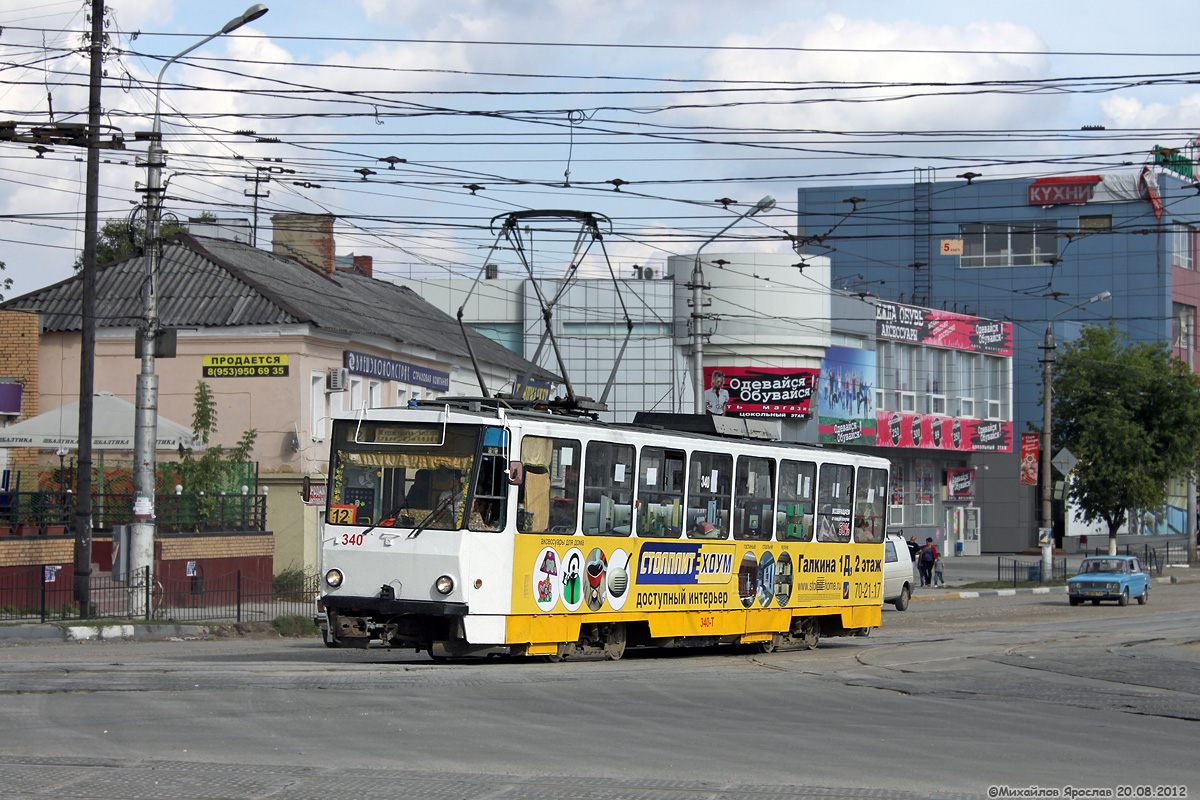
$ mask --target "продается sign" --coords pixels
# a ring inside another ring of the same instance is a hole
[[[202,357],[202,375],[206,378],[261,377],[287,377],[289,373],[289,356],[285,354],[238,354],[234,355],[211,355]]]

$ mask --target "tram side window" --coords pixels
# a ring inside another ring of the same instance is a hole
[[[851,525],[854,477],[852,465],[827,464],[821,465],[818,486],[817,515],[817,542],[849,542],[851,538]]]
[[[731,455],[703,452],[693,452],[691,456],[687,504],[687,530],[689,538],[724,539],[728,537],[733,469],[733,460]]]
[[[475,531],[497,531],[503,528],[506,515],[506,500],[508,492],[505,451],[508,436],[502,428],[487,428],[484,434],[483,449],[471,502],[471,511],[468,518],[468,529]]]
[[[581,446],[578,441],[531,436],[525,436],[522,442],[521,457],[525,472],[518,503],[518,531],[526,533],[553,533],[575,535],[577,528],[577,518]]]
[[[639,537],[660,538],[679,538],[682,529],[685,477],[685,453],[680,450],[670,450],[654,447],[642,447],[638,489],[638,506],[637,533]]]
[[[886,526],[888,471],[883,469],[859,468],[856,497],[854,541],[866,543],[879,543],[884,541]]]
[[[780,464],[779,492],[778,503],[776,507],[777,537],[780,541],[789,540],[811,541],[814,533],[815,507],[816,463],[785,460]]]
[[[584,468],[584,487],[583,534],[588,535],[629,535],[631,531],[633,508],[634,463],[635,451],[633,446],[594,441],[587,446]]]
[[[774,515],[772,511],[774,501],[775,463],[773,459],[747,456],[740,456],[737,461],[734,508],[733,535],[735,539],[760,540],[770,539],[774,530]]]

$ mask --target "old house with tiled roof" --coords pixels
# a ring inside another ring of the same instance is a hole
[[[317,514],[300,501],[299,490],[305,476],[323,481],[328,459],[326,439],[330,414],[355,408],[392,406],[449,395],[478,395],[481,388],[469,355],[473,351],[489,392],[509,390],[519,375],[553,383],[556,377],[469,328],[470,349],[457,321],[407,288],[373,278],[369,259],[358,258],[351,269],[340,269],[334,256],[333,217],[283,214],[274,220],[275,238],[271,252],[226,239],[180,233],[164,242],[157,292],[160,325],[176,336],[176,356],[155,359],[159,379],[158,414],[168,419],[190,424],[197,381],[205,380],[216,394],[219,423],[215,444],[230,446],[249,428],[259,432],[252,458],[259,464],[259,485],[268,489],[267,527],[276,533],[275,569],[315,564]],[[146,259],[134,256],[99,268],[97,278],[96,388],[134,403],[139,362],[135,355],[135,333],[143,318]],[[78,399],[82,281],[76,277],[3,303],[0,308],[36,312],[40,318],[38,407],[45,412]]]

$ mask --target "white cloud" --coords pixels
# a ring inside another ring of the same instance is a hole
[[[735,124],[806,130],[939,130],[1008,128],[1021,119],[1045,122],[1059,102],[1028,95],[987,94],[976,97],[953,94],[958,88],[939,89],[936,85],[1001,79],[1014,81],[1049,78],[1050,60],[1037,52],[1047,49],[1038,36],[1027,27],[1006,23],[970,23],[958,26],[906,21],[883,23],[872,20],[853,20],[831,15],[818,22],[800,21],[783,23],[755,35],[736,34],[721,42],[727,46],[804,48],[807,52],[751,51],[719,51],[706,59],[705,68],[709,78],[758,81],[872,83],[884,80],[894,83],[927,83],[933,86],[895,89],[885,87],[857,90],[841,89],[778,93],[774,99],[792,101],[789,105],[729,109],[726,119]],[[951,50],[1032,51],[1035,55],[976,53],[884,52],[903,50]],[[930,95],[895,101],[882,99],[912,93]],[[811,98],[829,102],[803,102]],[[837,102],[849,99],[871,102]]]

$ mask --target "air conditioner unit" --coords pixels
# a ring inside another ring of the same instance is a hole
[[[330,367],[327,372],[326,385],[326,391],[331,392],[343,392],[348,390],[349,386],[348,368]]]
[[[644,280],[654,280],[656,277],[656,273],[654,269],[650,267],[645,267],[642,272],[642,276]]]

